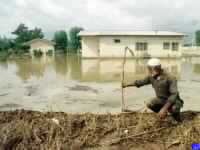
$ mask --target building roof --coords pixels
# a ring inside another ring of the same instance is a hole
[[[97,32],[93,31],[92,32],[90,31],[82,31],[78,34],[81,36],[108,36],[119,35],[134,36],[186,36],[184,35],[186,34],[177,32],[163,31],[95,31]]]
[[[38,39],[34,39],[23,44],[26,45],[30,45],[37,42],[41,42],[46,43],[50,45],[55,45],[55,42],[45,39],[44,39],[36,38]]]

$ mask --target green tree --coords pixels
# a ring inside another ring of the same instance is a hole
[[[30,37],[29,39],[29,33],[27,25],[26,27],[25,24],[20,24],[15,31],[12,32],[12,35],[13,33],[16,37],[15,41],[16,43],[20,43],[20,44],[24,42],[29,41]]]
[[[78,35],[79,32],[83,30],[85,30],[81,27],[72,27],[69,32],[70,42],[69,48],[73,50],[75,51],[73,52],[78,52],[78,51],[81,47],[80,37]]]
[[[33,39],[40,38],[40,39],[44,38],[44,33],[43,35],[42,29],[35,27],[37,28],[33,28],[35,29],[29,31],[30,37],[30,39]]]
[[[68,40],[67,33],[65,31],[61,30],[62,31],[57,31],[54,35],[54,42],[57,44],[55,46],[56,50],[63,50],[65,52],[66,49],[68,44]]]
[[[195,33],[195,38],[197,47],[198,46],[200,46],[200,30],[197,30]]]
[[[9,51],[7,50],[13,47],[13,43],[12,39],[6,38],[5,36],[3,37],[0,36],[0,51],[3,52],[3,51],[5,52]]]
[[[15,49],[19,50],[18,51],[22,50],[21,51],[27,50],[28,47],[23,45],[24,43],[34,39],[37,38],[43,38],[44,36],[42,30],[39,28],[34,28],[33,30],[29,30],[27,26],[25,24],[21,23],[16,29],[16,30],[11,33],[14,34],[16,36],[15,41],[15,47],[14,45]]]

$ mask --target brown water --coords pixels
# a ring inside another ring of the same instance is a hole
[[[119,112],[121,109],[121,87],[120,89],[122,66],[122,59],[82,59],[77,56],[65,56],[60,56],[26,59],[17,59],[0,62],[0,110],[29,109],[33,110],[48,111],[82,112]],[[178,84],[181,97],[185,100],[184,110],[200,110],[200,93],[199,95],[200,87],[200,58],[196,57],[191,58],[171,59],[161,59],[163,67],[173,74],[176,75],[179,80],[179,84]],[[131,109],[138,109],[144,106],[144,101],[145,101],[154,96],[154,92],[151,86],[147,86],[138,89],[134,87],[127,88],[125,91],[126,106]],[[125,73],[126,81],[133,81],[142,78],[147,74],[146,66],[147,59],[128,59],[126,64]]]

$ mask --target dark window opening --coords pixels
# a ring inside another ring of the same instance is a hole
[[[141,51],[147,50],[148,48],[148,43],[144,42],[137,42],[136,45],[135,49]]]
[[[121,43],[121,40],[119,39],[114,39],[114,43]]]
[[[164,42],[163,45],[163,49],[165,50],[169,50],[170,48],[170,43],[168,42]]]
[[[172,50],[174,51],[178,51],[179,47],[179,43],[175,42],[173,42],[172,45]]]

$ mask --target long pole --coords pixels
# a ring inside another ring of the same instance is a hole
[[[123,60],[122,69],[122,84],[124,83],[125,79],[124,75],[125,77],[125,71],[123,70],[125,70],[126,56],[126,50],[128,49],[125,48]],[[125,108],[124,94],[124,90],[123,85],[121,88],[122,93],[121,91],[122,95],[121,107],[121,111],[123,112]]]
[[[134,55],[134,54],[132,50],[130,48],[126,47],[125,47],[123,60],[122,69],[122,85],[125,81],[125,71],[126,57],[127,50],[129,50],[129,51],[133,57]],[[121,85],[121,92],[122,94],[121,97],[122,95],[121,108],[122,113],[125,109],[125,105],[124,94],[124,89]]]

